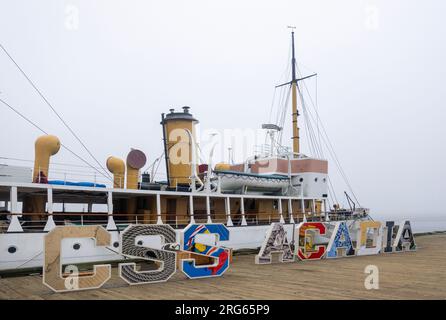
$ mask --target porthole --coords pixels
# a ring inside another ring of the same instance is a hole
[[[326,178],[323,178],[323,182],[325,183],[326,182]]]
[[[8,251],[10,254],[14,254],[17,250],[17,247],[13,246],[9,246],[11,247],[8,247]]]
[[[301,177],[299,180],[299,182],[303,182],[304,179]]]
[[[119,242],[114,242],[113,245],[116,249],[117,248],[119,247]]]
[[[143,245],[143,241],[141,240],[140,239],[137,243],[137,245],[142,246]]]
[[[74,245],[73,243],[73,249],[75,250],[79,250],[81,246],[79,243],[75,243]]]
[[[318,180],[317,176],[314,180],[316,183]]]

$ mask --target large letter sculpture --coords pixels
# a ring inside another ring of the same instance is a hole
[[[386,221],[385,231],[384,235],[385,237],[383,241],[383,248],[385,253],[390,253],[394,251],[394,244],[399,227],[398,225],[395,225],[394,221]]]
[[[157,270],[137,271],[135,263],[123,263],[119,264],[119,274],[121,278],[131,285],[142,284],[167,281],[176,271],[176,253],[171,251],[164,250],[145,247],[135,244],[137,236],[161,236],[162,246],[176,242],[176,236],[175,231],[170,225],[131,225],[122,232],[121,254],[130,258],[142,258],[149,261],[161,262],[160,266]]]
[[[347,226],[345,222],[336,222],[334,230],[330,239],[329,244],[327,250],[327,258],[336,258],[342,256],[351,256],[355,253],[350,235]],[[343,254],[339,255],[340,248]]]
[[[298,225],[297,230],[298,237],[297,256],[302,260],[314,260],[321,259],[324,255],[326,251],[326,245],[322,244],[316,244],[316,234],[325,235],[326,231],[326,228],[324,224],[319,222],[305,222]]]
[[[181,264],[182,272],[186,274],[190,279],[220,276],[223,275],[229,267],[230,261],[229,257],[230,251],[224,248],[216,246],[217,241],[229,241],[229,231],[224,224],[191,224],[186,227],[182,233],[181,246],[181,250],[191,252],[195,254],[214,259],[214,263],[209,265],[196,265],[195,260],[192,258],[182,259]],[[200,234],[207,234],[214,235],[215,239],[215,246],[210,246],[205,244],[198,243],[195,238]]]
[[[56,292],[74,291],[99,288],[111,278],[111,265],[95,265],[93,275],[85,276],[80,276],[76,266],[71,265],[66,268],[72,272],[67,278],[62,277],[61,252],[61,247],[62,239],[67,238],[91,238],[95,240],[97,246],[106,246],[110,245],[111,237],[109,233],[101,226],[58,226],[45,235],[44,242],[44,255],[43,278],[43,283],[51,289]]]
[[[357,238],[356,253],[358,256],[365,255],[373,255],[377,254],[381,251],[382,247],[383,228],[381,222],[377,221],[361,221],[359,224],[359,230],[358,228]],[[371,239],[371,244],[368,243],[368,234],[371,234],[372,238]],[[369,233],[370,229],[373,232]]]
[[[295,259],[292,248],[288,241],[286,232],[284,229],[283,224],[279,223],[272,223],[271,227],[267,231],[264,243],[263,243],[259,252],[255,257],[255,264],[269,264],[272,262],[272,258],[271,253],[280,253],[279,262],[293,262]]]
[[[416,250],[416,246],[415,242],[410,223],[408,220],[406,220],[400,223],[396,237],[394,247],[395,245],[395,250],[396,252],[407,251],[414,251]]]

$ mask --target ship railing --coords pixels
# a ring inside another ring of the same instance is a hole
[[[153,208],[145,212],[127,213],[115,213],[113,207],[114,190],[107,190],[106,200],[101,192],[101,203],[106,205],[108,212],[101,212],[91,211],[92,206],[88,205],[88,212],[66,212],[55,211],[53,199],[53,188],[43,187],[47,193],[46,197],[48,213],[21,213],[18,195],[21,187],[11,186],[10,191],[9,204],[5,205],[13,214],[5,214],[10,216],[12,221],[9,225],[8,232],[18,232],[23,231],[23,227],[28,228],[36,228],[40,225],[43,230],[44,221],[49,222],[50,218],[58,224],[66,224],[73,220],[77,224],[107,223],[107,227],[111,228],[116,223],[143,223],[170,224],[178,229],[190,223],[224,223],[228,226],[266,225],[274,222],[295,223],[301,221],[297,218],[303,217],[302,213],[306,214],[307,221],[320,221],[320,217],[315,218],[315,213],[307,212],[302,200],[302,205],[293,209],[292,198],[286,197],[279,198],[270,197],[275,200],[273,213],[264,213],[252,212],[246,201],[254,197],[227,195],[210,196],[212,195],[184,194],[179,196],[188,198],[187,214],[183,215],[175,210],[169,210],[165,213],[162,207],[162,194],[158,193],[147,195],[155,202]],[[225,204],[218,213],[215,209],[211,204],[211,200],[216,198],[224,199]],[[204,208],[194,202],[198,198],[205,199]],[[231,203],[232,199],[236,201],[235,207]],[[65,221],[63,217],[69,217]],[[31,219],[28,215],[32,215]]]
[[[287,215],[281,218],[277,213],[266,214],[250,213],[245,213],[244,217],[239,213],[231,214],[231,224],[228,224],[228,216],[224,213],[213,213],[209,216],[203,214],[191,216],[187,214],[170,215],[166,213],[161,216],[162,224],[168,224],[177,229],[181,229],[192,223],[202,224],[211,223],[222,223],[231,226],[254,226],[269,225],[274,222],[293,223],[297,224],[304,221],[311,222],[321,222],[325,221],[324,212],[317,216],[309,216],[304,219],[302,215],[293,215],[293,219]],[[40,232],[44,230],[48,222],[48,218],[50,215],[55,226],[74,225],[82,226],[87,225],[100,225],[107,227],[108,219],[110,215],[105,212],[94,212],[90,213],[78,212],[55,212],[51,215],[44,213],[23,213],[17,215],[20,219],[20,224],[24,232]],[[138,213],[133,214],[125,213],[114,213],[112,217],[117,229],[122,230],[130,224],[155,224],[159,223],[159,218],[156,214]],[[8,229],[10,213],[0,213],[0,232],[5,233]],[[344,220],[344,217],[340,217],[333,216],[329,221],[335,221]]]

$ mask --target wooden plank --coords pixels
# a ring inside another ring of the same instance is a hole
[[[446,234],[435,234],[416,237],[418,252],[409,252],[313,261],[280,264],[254,265],[254,255],[234,255],[230,269],[222,277],[194,280],[187,279],[185,275],[178,271],[168,282],[136,286],[129,286],[118,277],[116,267],[112,271],[112,277],[101,289],[77,292],[55,293],[43,285],[41,276],[26,276],[0,279],[0,299],[446,299],[446,251],[444,247],[446,240]],[[377,265],[380,273],[380,290],[366,290],[364,286],[365,273],[364,268],[369,264]]]

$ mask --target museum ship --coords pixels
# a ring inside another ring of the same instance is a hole
[[[230,239],[221,244],[233,250],[258,249],[264,240],[266,231],[275,221],[283,224],[291,243],[293,243],[295,226],[302,221],[352,221],[370,219],[367,209],[362,208],[346,193],[349,206],[343,209],[332,195],[328,171],[328,161],[322,157],[321,147],[310,131],[307,137],[313,144],[314,155],[301,154],[298,116],[307,112],[306,121],[312,120],[305,108],[303,89],[305,80],[316,75],[298,77],[294,46],[294,31],[292,34],[291,80],[277,86],[275,90],[284,90],[286,96],[275,123],[262,124],[268,143],[265,148],[243,162],[235,163],[231,161],[212,164],[212,153],[206,164],[201,161],[195,127],[198,121],[187,106],[161,115],[160,126],[162,130],[164,154],[151,165],[151,172],[144,171],[147,160],[144,151],[132,149],[124,160],[112,155],[104,162],[111,179],[109,183],[101,184],[94,181],[76,182],[65,179],[52,179],[52,172],[56,171],[50,159],[61,149],[61,143],[56,136],[46,134],[36,139],[34,167],[0,164],[0,272],[42,267],[44,236],[56,226],[69,225],[102,225],[113,235],[110,247],[95,247],[92,239],[63,239],[62,254],[65,263],[85,263],[103,261],[118,261],[124,259],[120,254],[120,232],[129,224],[170,224],[178,233],[191,223],[199,224],[220,223],[226,225],[230,232]],[[292,106],[292,148],[284,147],[281,142],[288,104]],[[158,181],[154,178],[161,161],[165,161],[167,181]],[[88,209],[77,212],[65,210],[67,205],[80,204]],[[156,245],[156,239],[142,238],[137,242],[140,246]]]

